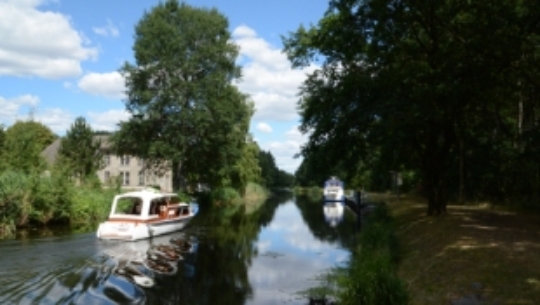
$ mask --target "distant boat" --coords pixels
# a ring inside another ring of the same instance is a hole
[[[177,194],[171,193],[162,193],[154,189],[147,189],[140,191],[130,192],[115,196],[112,205],[108,220],[100,224],[97,231],[97,237],[101,239],[115,239],[133,241],[152,237],[169,233],[183,229],[196,214],[196,210],[189,204],[181,202]]]
[[[344,185],[343,181],[340,180],[336,177],[330,177],[330,179],[326,181],[325,181],[323,193],[324,199],[326,201],[340,201],[344,202],[345,200]]]

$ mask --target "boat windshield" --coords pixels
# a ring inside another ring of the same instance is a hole
[[[122,197],[117,200],[116,207],[114,213],[114,214],[119,215],[117,214],[124,215],[139,215],[141,214],[142,206],[142,201],[140,198],[136,197]]]

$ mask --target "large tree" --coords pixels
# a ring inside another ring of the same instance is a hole
[[[169,0],[159,4],[144,15],[136,26],[134,50],[135,63],[125,63],[121,71],[126,80],[127,91],[126,108],[131,115],[130,120],[120,124],[120,131],[112,138],[119,153],[129,153],[143,158],[150,164],[165,163],[173,168],[173,183],[176,190],[183,180],[187,178],[214,186],[220,186],[231,181],[229,168],[242,156],[249,124],[251,110],[246,97],[232,83],[240,77],[240,69],[235,62],[238,55],[238,48],[232,41],[228,28],[228,20],[215,9],[196,8],[174,0]]]
[[[373,154],[388,167],[382,170],[415,169],[421,174],[422,187],[428,200],[428,215],[444,213],[448,198],[448,185],[456,159],[463,158],[463,142],[476,146],[478,141],[493,144],[514,134],[517,101],[525,83],[529,87],[537,87],[539,61],[538,56],[539,11],[537,3],[507,0],[494,2],[476,1],[444,1],[336,0],[330,2],[329,10],[319,24],[308,29],[302,28],[284,39],[285,49],[294,66],[306,65],[314,61],[322,62],[322,67],[310,75],[301,90],[302,131],[310,133],[309,141],[303,150],[304,155],[323,150],[327,158],[344,160],[352,165],[356,164],[358,159],[373,159]]]
[[[39,172],[45,168],[45,162],[41,155],[42,151],[55,140],[57,136],[46,126],[41,123],[30,120],[28,121],[17,121],[5,131],[5,136],[1,154],[4,161],[4,166],[15,171],[21,171],[25,173]]]
[[[61,164],[66,167],[72,177],[76,177],[79,181],[84,183],[86,179],[95,174],[103,164],[102,160],[103,156],[100,150],[101,141],[95,139],[93,130],[83,117],[78,117],[71,126],[66,135],[61,141],[57,163]]]

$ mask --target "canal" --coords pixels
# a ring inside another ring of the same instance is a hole
[[[348,259],[355,239],[356,219],[346,208],[342,219],[331,223],[325,216],[322,203],[302,197],[296,198],[289,192],[271,197],[260,209],[254,211],[234,210],[221,208],[207,209],[201,207],[199,213],[186,229],[181,232],[149,240],[134,242],[100,241],[96,238],[94,232],[74,233],[60,230],[32,232],[13,240],[0,241],[0,304],[308,304],[309,296],[323,283],[318,279],[332,268],[342,266]],[[149,271],[136,262],[146,255],[146,250],[157,245],[170,244],[171,239],[187,242],[190,246],[172,274],[160,274]],[[130,263],[152,279],[155,285],[149,288],[143,288],[118,273],[118,266]]]

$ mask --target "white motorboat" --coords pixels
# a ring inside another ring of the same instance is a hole
[[[325,181],[323,193],[324,199],[326,201],[345,201],[344,185],[343,181],[340,180],[336,177],[331,177],[329,180]]]
[[[101,239],[115,239],[132,241],[149,238],[169,233],[183,229],[195,215],[197,212],[191,204],[181,202],[177,194],[171,193],[163,193],[153,189],[146,189],[141,191],[130,192],[115,196],[108,219],[99,225],[97,232],[97,237]]]

